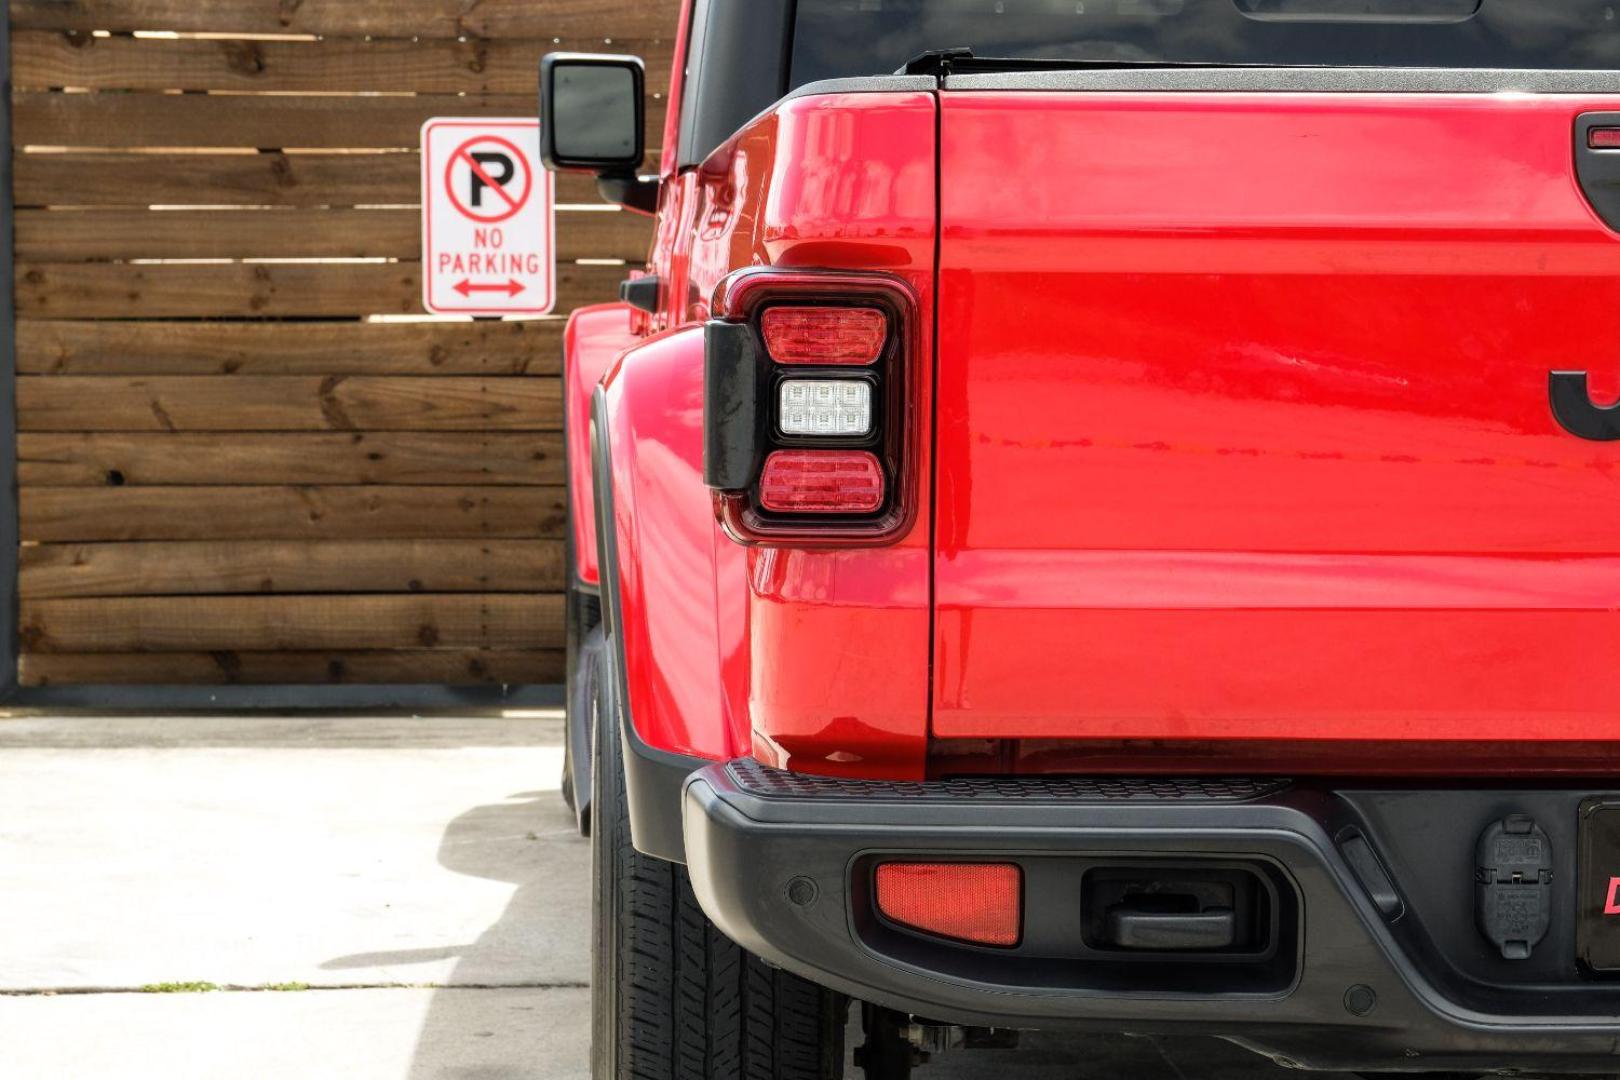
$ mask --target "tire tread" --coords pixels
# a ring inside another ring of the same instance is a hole
[[[638,853],[631,843],[617,727],[606,687],[598,686],[593,838],[598,893],[595,976],[593,986],[593,1074],[596,1080],[835,1080],[842,1075],[847,1000],[792,974],[771,967],[731,942],[706,918],[694,894],[684,867]]]

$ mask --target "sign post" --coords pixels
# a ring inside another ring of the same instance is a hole
[[[431,313],[493,317],[549,315],[555,303],[554,200],[553,176],[539,163],[539,120],[531,119],[434,118],[422,125],[423,280],[424,306]]]

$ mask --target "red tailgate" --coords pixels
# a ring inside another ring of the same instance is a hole
[[[1578,113],[1620,109],[1620,100],[1565,95],[942,93],[934,734],[943,737],[1394,739],[1603,739],[1620,730],[1620,443],[1587,441],[1561,429],[1548,406],[1549,372],[1587,369],[1599,401],[1620,392],[1620,240],[1597,219],[1574,179],[1573,127]]]

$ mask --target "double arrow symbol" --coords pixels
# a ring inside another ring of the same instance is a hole
[[[520,282],[514,279],[510,279],[505,283],[494,284],[480,283],[473,283],[465,278],[452,288],[465,298],[476,292],[495,292],[504,293],[511,297],[515,297],[525,291],[525,286]]]

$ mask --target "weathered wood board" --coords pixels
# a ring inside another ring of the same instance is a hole
[[[554,317],[515,323],[430,320],[421,309],[418,127],[432,115],[534,116],[538,58],[551,49],[635,52],[648,60],[649,145],[661,140],[678,0],[394,0],[386,5],[335,0],[10,0],[14,195],[20,680],[24,685],[521,684],[560,680],[566,520],[559,360],[566,314],[576,306],[608,300],[650,247],[651,219],[601,205],[589,177],[557,177],[558,304]]]

